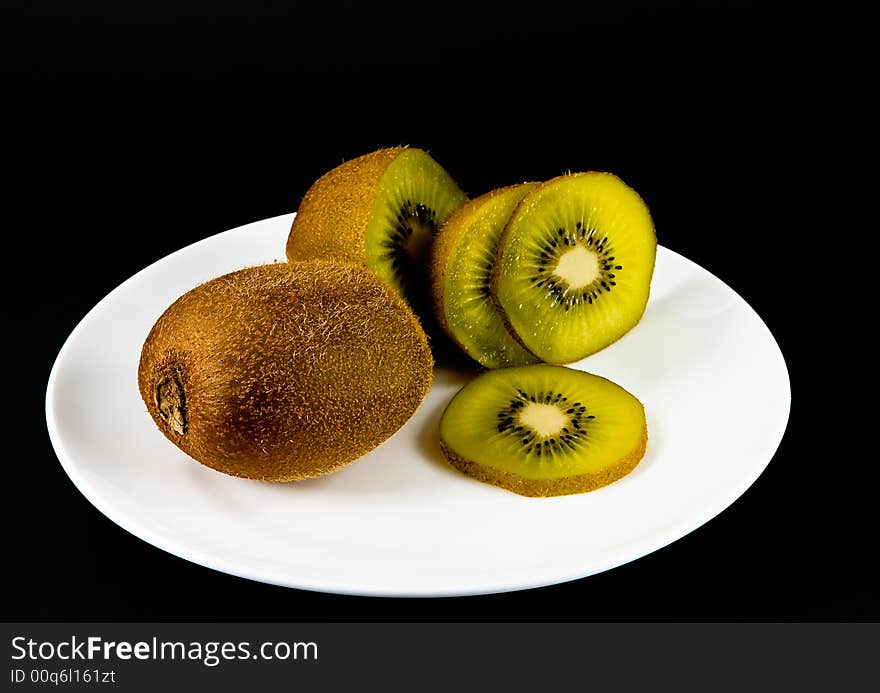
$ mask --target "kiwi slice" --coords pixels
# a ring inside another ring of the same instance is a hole
[[[647,442],[646,418],[642,404],[623,388],[604,378],[561,366],[540,364],[487,371],[463,387],[454,397],[443,413],[440,424],[441,449],[449,462],[467,475],[526,496],[553,496],[586,492],[605,486],[632,471],[644,454]]]
[[[564,175],[542,184],[524,198],[503,230],[492,278],[493,296],[511,330],[524,347],[547,363],[563,364],[577,361],[616,341],[639,322],[647,303],[656,254],[656,236],[648,208],[636,192],[611,173],[589,172]]]
[[[528,192],[537,187],[539,183],[524,183],[489,192],[467,203],[452,214],[440,228],[434,246],[431,265],[432,294],[435,314],[440,324],[452,340],[472,358],[484,366],[493,368],[533,363],[538,360],[520,345],[510,334],[493,301],[490,288],[492,271],[501,231],[517,205]]]
[[[363,264],[399,293],[423,316],[429,314],[427,268],[433,238],[439,225],[468,199],[447,172],[423,150],[406,147],[392,147],[361,156],[346,162],[328,172],[312,185],[301,202],[289,234],[286,249],[288,259],[336,258]]]
[[[324,261],[284,263],[253,267],[216,278],[184,294],[163,313],[151,330],[142,349],[138,373],[139,392],[156,425],[169,440],[200,463],[229,475],[273,481],[290,481],[330,473],[364,455],[395,432],[415,411],[432,382],[432,358],[423,329],[405,302],[364,267]]]

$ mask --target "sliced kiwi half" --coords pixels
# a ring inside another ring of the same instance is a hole
[[[427,267],[434,236],[440,224],[468,199],[450,176],[426,151],[408,147],[393,147],[379,150],[350,160],[331,170],[314,183],[303,198],[291,228],[286,247],[287,258],[292,261],[319,258],[333,258],[351,261],[364,265],[407,300],[423,317],[429,313],[427,277]]]
[[[638,323],[646,307],[654,265],[657,245],[653,223],[647,207],[636,192],[611,173],[589,172],[564,175],[546,182],[524,197],[502,232],[492,278],[492,294],[510,330],[527,350],[547,363],[562,364],[577,361],[616,341]]]
[[[484,366],[494,368],[534,363],[538,360],[522,347],[509,332],[491,296],[491,277],[500,235],[511,214],[525,195],[540,184],[524,183],[491,191],[469,202],[454,212],[440,228],[434,245],[431,264],[431,284],[435,315],[446,333],[472,358]]]
[[[526,496],[556,496],[590,491],[611,483],[632,471],[644,455],[647,443],[647,429],[644,409],[639,400],[618,385],[604,378],[562,366],[539,364],[486,371],[461,389],[446,408],[440,422],[441,449],[449,462],[467,475]]]

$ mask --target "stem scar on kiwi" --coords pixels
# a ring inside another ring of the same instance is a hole
[[[186,435],[188,427],[186,404],[186,395],[180,377],[173,373],[159,379],[155,389],[155,403],[161,419],[178,435]]]

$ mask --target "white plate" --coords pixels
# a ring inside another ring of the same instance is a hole
[[[751,485],[767,465],[782,438],[791,402],[787,369],[776,342],[757,314],[726,285],[691,261],[660,247],[650,303],[640,324],[616,344],[574,366],[611,378],[635,394],[646,406],[649,431],[648,453],[635,471],[614,484],[589,494],[543,499],[525,498],[465,477],[444,463],[437,442],[438,418],[450,398],[467,379],[461,372],[438,370],[434,384],[415,416],[394,436],[369,455],[329,477],[283,485],[230,478],[197,464],[165,439],[152,422],[138,394],[136,374],[141,345],[154,321],[176,297],[211,277],[249,265],[283,259],[285,240],[293,215],[284,215],[227,231],[183,249],[151,265],[115,289],[81,320],[62,348],[49,379],[46,406],[49,433],[61,464],[84,496],[113,521],[145,541],[188,560],[231,574],[285,586],[360,595],[439,596],[490,593],[547,585],[586,576],[631,561],[680,538],[721,512]]]

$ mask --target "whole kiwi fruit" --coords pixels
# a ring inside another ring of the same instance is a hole
[[[314,261],[249,267],[211,280],[182,295],[162,314],[149,333],[141,353],[137,380],[141,395],[160,432],[196,461],[228,475],[272,481],[293,481],[330,473],[366,454],[398,430],[416,410],[432,382],[432,358],[423,329],[405,302],[370,272],[358,265],[326,261]]]

